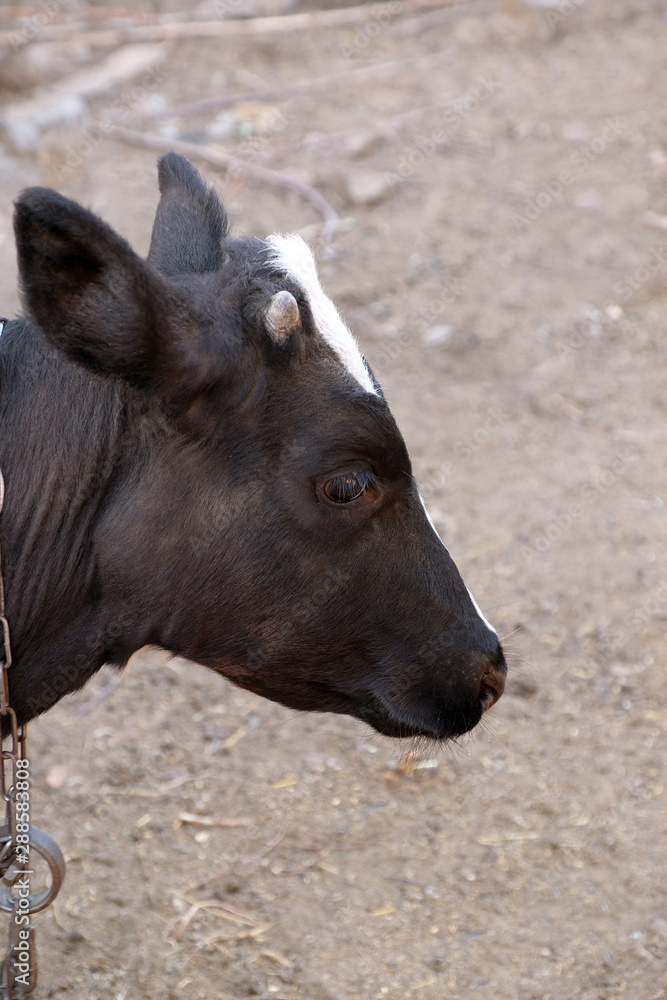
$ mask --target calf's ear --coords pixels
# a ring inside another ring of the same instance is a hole
[[[158,177],[161,196],[155,219],[148,259],[159,271],[168,276],[190,273],[199,274],[218,271],[223,261],[222,242],[227,232],[227,217],[215,191],[207,186],[196,169],[182,155],[171,152],[161,157],[158,163]]]
[[[172,294],[165,280],[133,251],[127,242],[94,214],[50,189],[36,187],[25,190],[16,202],[14,220],[21,288],[25,307],[51,341],[71,358],[101,375],[124,378],[137,385],[176,380],[185,360],[173,331],[176,327],[169,305]]]

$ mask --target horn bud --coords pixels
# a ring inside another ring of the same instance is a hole
[[[264,317],[266,328],[273,339],[277,342],[282,343],[300,327],[300,317],[298,305],[293,295],[288,290],[282,290],[272,296],[265,310]]]

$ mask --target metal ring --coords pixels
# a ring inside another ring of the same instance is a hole
[[[28,910],[22,908],[21,912],[35,913],[47,907],[56,897],[61,887],[65,874],[65,863],[62,853],[54,840],[47,833],[31,825],[30,830],[30,848],[35,850],[48,864],[52,880],[51,885],[41,892],[28,896]],[[0,910],[11,913],[14,909],[13,896],[6,886],[0,881]]]

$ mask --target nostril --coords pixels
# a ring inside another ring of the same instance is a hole
[[[495,689],[485,682],[482,682],[479,696],[483,713],[493,706],[498,699]]]
[[[483,713],[493,706],[503,694],[505,685],[505,674],[494,668],[486,670],[481,679],[479,695]]]

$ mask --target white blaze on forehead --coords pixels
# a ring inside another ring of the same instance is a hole
[[[491,625],[482,612],[474,597],[467,586],[465,586],[471,601],[477,613],[480,618],[491,632],[497,635],[496,629]],[[443,543],[427,508],[424,498],[420,496],[421,501],[428,520],[433,530],[442,544]]]
[[[367,392],[377,394],[360,350],[352,334],[343,321],[335,306],[322,289],[311,249],[299,235],[272,235],[266,238],[270,250],[270,263],[299,283],[308,300],[315,324],[322,337],[337,354],[346,368]]]

